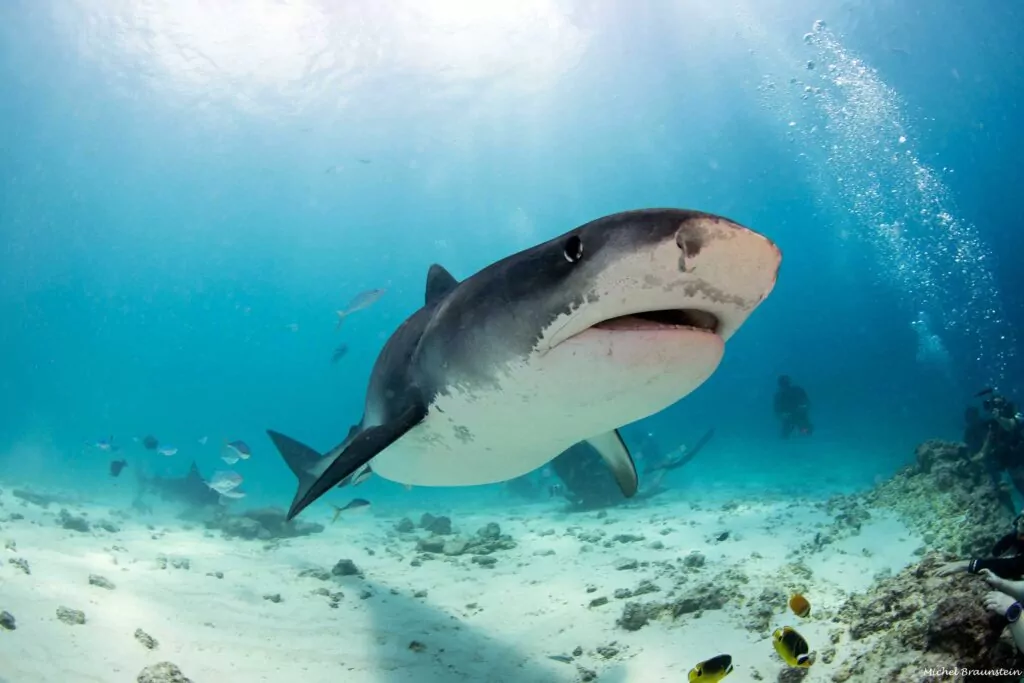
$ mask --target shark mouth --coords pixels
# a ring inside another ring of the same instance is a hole
[[[720,319],[711,312],[694,309],[670,309],[635,313],[609,319],[593,325],[591,329],[598,329],[610,331],[633,331],[679,329],[692,329],[717,334],[720,327]]]

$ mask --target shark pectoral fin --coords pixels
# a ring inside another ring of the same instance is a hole
[[[428,271],[425,296],[425,304],[428,306],[441,300],[457,287],[458,281],[442,266],[438,264],[432,264]]]
[[[307,472],[305,476],[299,476],[299,487],[286,517],[289,521],[322,495],[355,472],[424,419],[427,413],[427,407],[422,401],[413,400],[399,416],[384,424],[367,428],[354,437],[317,478]],[[282,450],[282,454],[287,461],[290,457]]]
[[[625,497],[629,498],[634,496],[638,489],[638,476],[631,456],[617,429],[604,434],[590,438],[588,442],[601,456],[610,469],[620,489]]]

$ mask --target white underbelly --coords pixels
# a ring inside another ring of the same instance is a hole
[[[495,483],[523,475],[547,463],[575,443],[654,414],[682,398],[706,380],[717,367],[723,351],[721,338],[701,333],[603,333],[595,330],[566,341],[548,353],[508,368],[498,386],[482,388],[454,388],[433,402],[424,421],[370,461],[375,473],[396,482],[420,486],[456,486]]]

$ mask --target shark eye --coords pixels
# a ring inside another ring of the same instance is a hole
[[[566,260],[571,263],[576,263],[582,258],[583,252],[583,245],[581,239],[576,235],[572,235],[567,240],[565,244],[563,254]]]

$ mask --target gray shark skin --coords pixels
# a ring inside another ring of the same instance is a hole
[[[538,468],[579,441],[587,441],[603,456],[625,497],[635,495],[638,475],[617,428],[664,410],[700,386],[717,369],[727,341],[774,288],[782,256],[772,241],[726,218],[690,210],[650,209],[611,214],[496,262],[460,282],[436,263],[428,272],[424,305],[397,328],[376,359],[367,390],[363,417],[342,443],[324,455],[272,429],[267,432],[300,482],[287,517],[292,518],[335,485],[360,482],[371,472],[405,485],[446,486],[479,485],[507,480]]]

